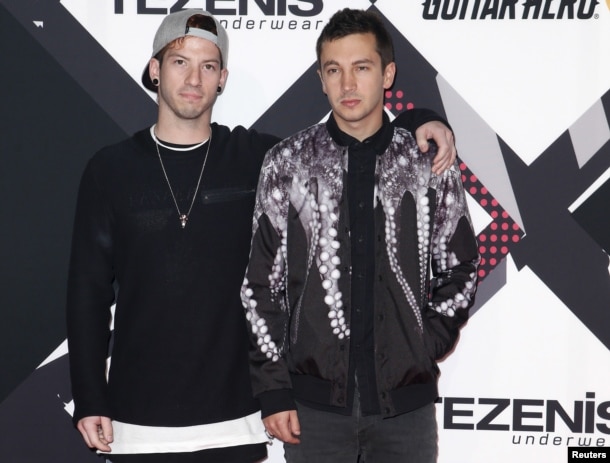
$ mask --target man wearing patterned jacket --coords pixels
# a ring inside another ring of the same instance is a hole
[[[392,85],[396,71],[390,37],[377,17],[369,12],[346,9],[335,14],[318,39],[317,48],[320,79],[333,111],[327,121],[304,130],[276,145],[267,154],[261,172],[256,201],[250,259],[242,290],[242,299],[251,328],[250,363],[254,394],[260,399],[266,432],[283,441],[287,462],[434,462],[437,454],[437,435],[434,402],[437,397],[438,361],[453,348],[473,302],[477,281],[478,250],[457,165],[440,175],[432,173],[430,157],[421,152],[409,131],[392,126],[383,110],[383,93]]]

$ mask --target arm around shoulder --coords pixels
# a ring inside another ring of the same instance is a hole
[[[415,108],[415,109],[404,111],[397,116],[392,124],[410,131],[415,136],[419,149],[425,153],[429,151],[429,140],[433,140],[436,144],[438,149],[434,158],[432,169],[434,173],[440,174],[452,166],[457,156],[457,150],[455,146],[454,135],[452,130],[447,121],[435,112],[431,110],[423,108]]]

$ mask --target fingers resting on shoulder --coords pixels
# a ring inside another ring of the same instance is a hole
[[[439,121],[431,121],[421,125],[415,132],[415,137],[418,145],[421,151],[427,152],[429,148],[428,140],[434,140],[438,148],[437,153],[433,160],[432,171],[437,174],[441,174],[453,165],[456,159],[457,155],[453,133],[446,125]]]

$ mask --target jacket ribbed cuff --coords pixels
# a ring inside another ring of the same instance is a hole
[[[279,412],[291,410],[296,410],[296,404],[293,398],[291,389],[281,389],[279,390],[266,391],[258,396],[261,407],[261,412],[262,418],[272,415]]]

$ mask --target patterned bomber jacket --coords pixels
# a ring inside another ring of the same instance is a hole
[[[251,329],[250,367],[254,394],[260,399],[263,416],[295,408],[294,399],[345,408],[347,399],[350,329],[350,236],[346,193],[347,149],[334,141],[325,124],[317,124],[279,143],[267,153],[260,175],[255,208],[250,260],[242,289],[242,300]],[[459,169],[455,165],[440,176],[431,173],[431,153],[421,154],[412,135],[404,129],[394,128],[386,150],[378,156],[375,175],[375,251],[374,318],[375,366],[380,406],[385,417],[410,411],[433,401],[437,396],[438,360],[453,348],[473,302],[477,284],[478,249],[468,211]]]

